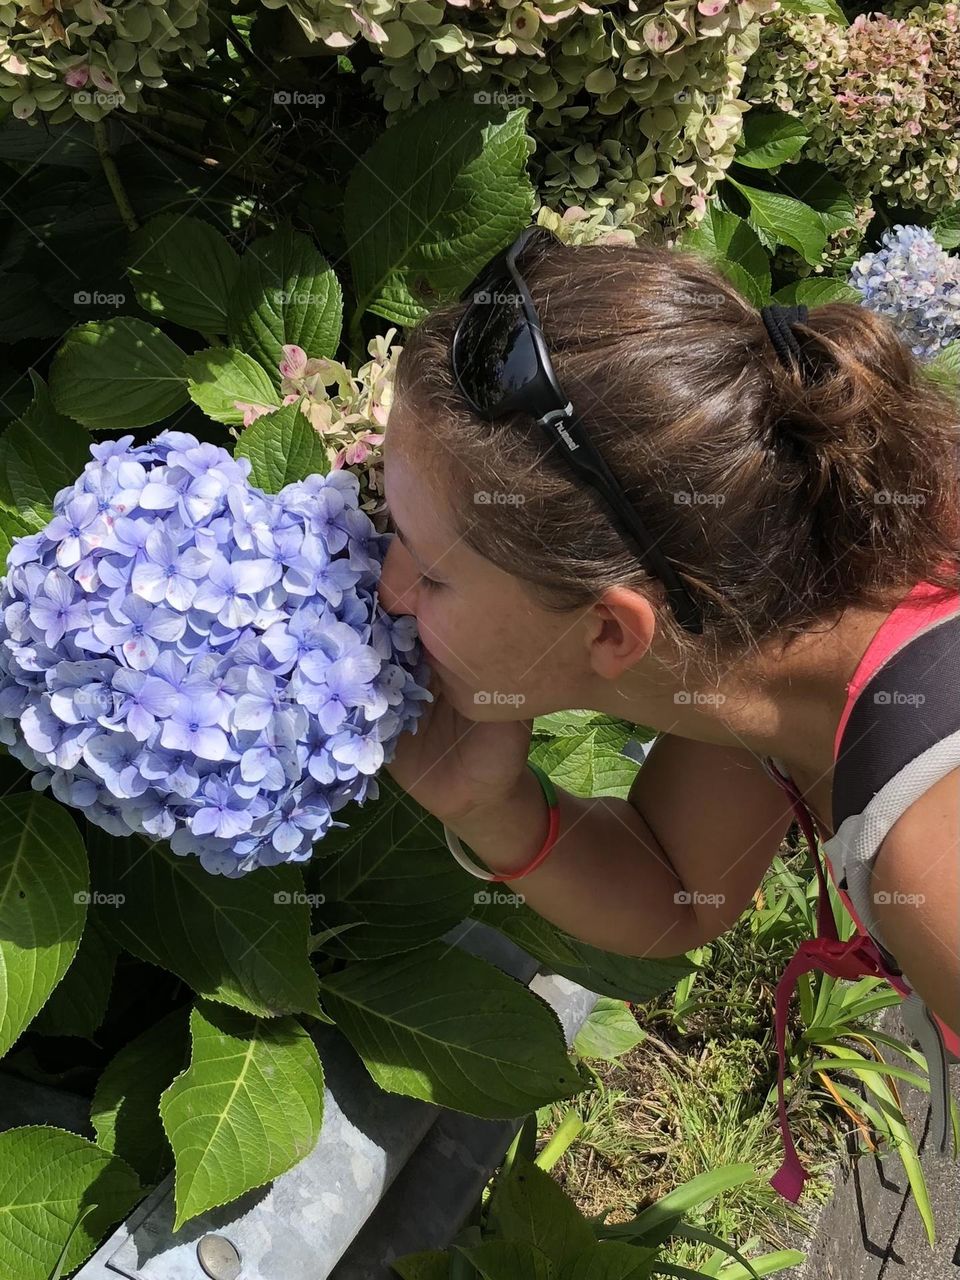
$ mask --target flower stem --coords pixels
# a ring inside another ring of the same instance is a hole
[[[129,231],[133,232],[138,229],[138,221],[123,184],[113,156],[110,152],[104,120],[94,122],[93,130],[96,147],[106,179],[112,193],[122,220]]]

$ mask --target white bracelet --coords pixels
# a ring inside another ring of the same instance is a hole
[[[444,824],[443,828],[448,848],[456,860],[464,869],[477,878],[488,881],[499,879],[494,873],[484,870],[471,860],[464,850],[458,836]]]

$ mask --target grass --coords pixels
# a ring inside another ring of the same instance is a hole
[[[623,1222],[668,1191],[705,1171],[740,1162],[756,1166],[760,1179],[724,1193],[705,1207],[697,1223],[739,1247],[752,1240],[769,1249],[784,1248],[809,1228],[820,1205],[829,1198],[833,1186],[826,1174],[844,1148],[843,1134],[850,1124],[827,1106],[822,1089],[796,1078],[789,1101],[792,1133],[805,1167],[812,1175],[797,1207],[780,1197],[767,1183],[782,1158],[775,1103],[776,1055],[773,1027],[774,993],[778,976],[805,934],[801,920],[759,933],[747,911],[732,931],[706,949],[703,966],[681,1015],[672,992],[633,1009],[647,1037],[641,1045],[615,1061],[589,1061],[597,1086],[571,1102],[544,1108],[539,1114],[542,1141],[547,1141],[572,1105],[585,1123],[577,1140],[553,1169],[553,1175],[587,1216],[609,1209],[608,1222]],[[712,1252],[707,1246],[678,1241],[669,1256],[672,1263],[696,1269]],[[812,877],[804,850],[786,840],[779,853],[790,872]],[[767,877],[757,899],[762,904]]]

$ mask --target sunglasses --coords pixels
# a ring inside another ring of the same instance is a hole
[[[488,421],[517,411],[533,417],[581,478],[602,494],[622,529],[635,541],[644,567],[665,586],[669,603],[681,627],[695,634],[703,633],[699,607],[660,551],[596,447],[592,444],[581,420],[558,383],[542,333],[536,309],[516,262],[529,243],[557,239],[543,226],[527,226],[517,239],[489,262],[460,296],[460,301],[471,301],[457,325],[452,342],[452,366],[457,386],[473,411]]]

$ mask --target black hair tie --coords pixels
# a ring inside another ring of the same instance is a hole
[[[799,368],[802,380],[807,375],[813,376],[816,369],[791,326],[797,322],[805,325],[808,321],[808,307],[804,304],[789,306],[773,303],[763,307],[760,313],[782,366],[789,369],[796,363]]]

